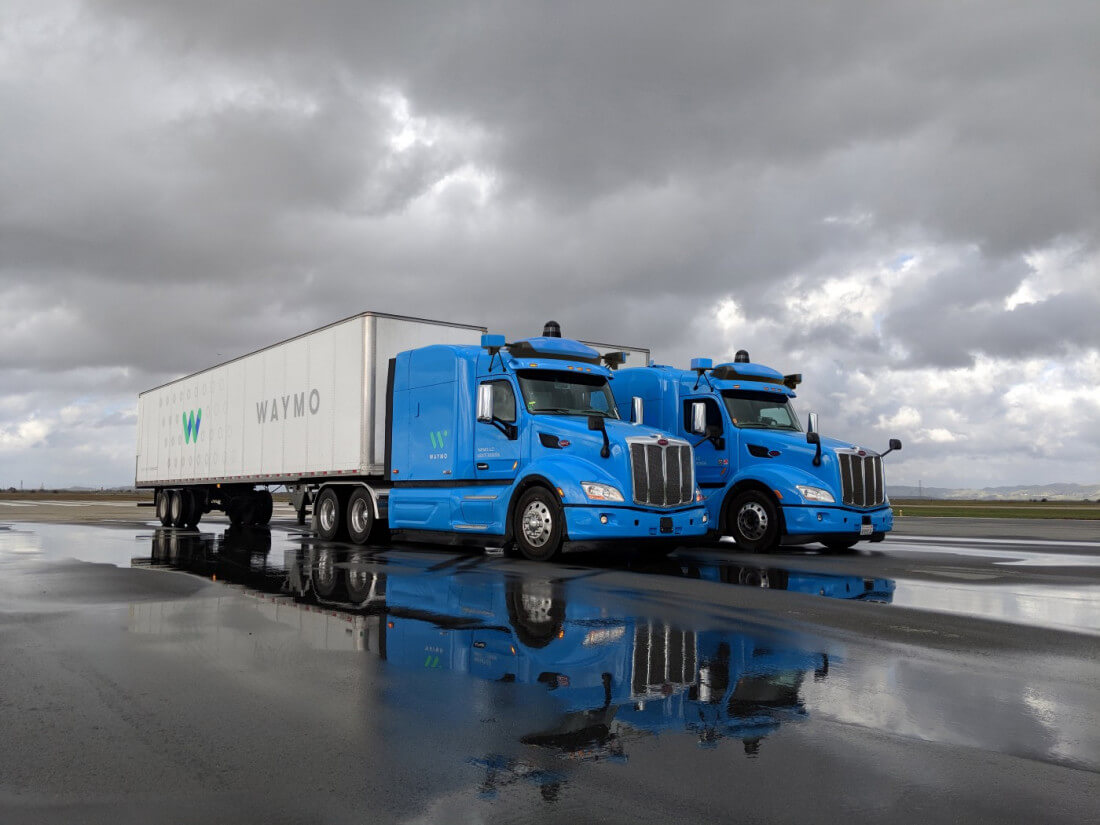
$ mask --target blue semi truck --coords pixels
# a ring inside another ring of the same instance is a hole
[[[617,541],[669,551],[679,542],[706,534],[708,518],[701,491],[696,487],[694,454],[688,440],[622,418],[609,384],[625,353],[605,352],[562,337],[556,323],[549,323],[541,336],[509,343],[484,328],[375,313],[364,313],[140,394],[136,486],[154,489],[158,517],[164,526],[195,527],[204,513],[222,509],[234,525],[266,525],[272,516],[271,486],[286,485],[303,524],[310,511],[319,537],[363,544],[386,531],[411,540],[513,548],[533,560],[549,560],[562,551]]]
[[[883,453],[818,434],[816,413],[809,413],[807,430],[802,429],[790,402],[801,379],[801,374],[784,375],[766,365],[751,363],[748,353],[741,349],[733,362],[714,366],[711,359],[695,358],[688,370],[658,364],[620,370],[612,387],[617,400],[642,399],[644,424],[694,440],[696,480],[706,498],[709,525],[713,536],[732,536],[740,547],[753,552],[768,552],[782,545],[801,545],[818,542],[833,550],[848,549],[860,541],[881,541],[894,523],[886,492],[883,456],[902,447],[896,438]]]

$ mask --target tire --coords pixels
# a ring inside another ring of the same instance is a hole
[[[341,522],[341,510],[339,498],[336,491],[329,486],[323,490],[317,498],[315,508],[317,527],[317,534],[319,538],[329,541],[336,539],[340,532]]]
[[[347,594],[350,601],[359,604],[367,601],[372,594],[372,586],[376,579],[377,574],[367,569],[370,563],[370,555],[365,551],[352,552],[348,560],[349,566],[346,572],[346,582]]]
[[[560,553],[563,544],[564,526],[564,518],[561,507],[549,491],[542,487],[532,487],[521,495],[513,514],[513,535],[516,547],[523,556],[533,561],[549,561]]]
[[[369,540],[374,523],[373,498],[367,489],[358,487],[351,493],[346,510],[346,523],[349,539],[354,544],[360,545],[365,544]]]
[[[183,526],[192,529],[196,528],[201,518],[205,501],[205,497],[202,490],[188,490],[181,491],[183,499]]]
[[[339,599],[344,595],[345,571],[338,566],[340,561],[340,552],[336,548],[326,547],[319,547],[311,554],[313,558],[312,571],[312,580],[314,592],[319,599]]]
[[[821,542],[828,551],[836,553],[842,553],[848,551],[859,542],[859,538],[851,538],[849,539],[829,539]]]
[[[156,501],[156,515],[162,526],[167,527],[171,526],[170,505],[170,495],[168,490],[161,490],[157,492]]]
[[[177,489],[169,491],[169,522],[170,526],[178,528],[185,527],[185,523],[187,514],[186,510],[185,491]]]
[[[251,493],[246,493],[232,497],[224,508],[232,526],[246,526],[251,525],[254,517],[255,499]]]
[[[253,524],[260,526],[267,526],[270,522],[273,511],[273,499],[269,490],[261,490],[256,492],[254,500]]]
[[[739,547],[749,552],[769,553],[778,547],[780,534],[778,513],[774,502],[770,495],[756,490],[748,490],[736,496],[732,501],[727,511],[726,532],[734,538]]]
[[[785,570],[744,567],[739,568],[727,568],[730,575],[730,582],[746,586],[764,589],[788,589],[788,574]],[[737,574],[735,578],[731,575],[735,570]]]
[[[534,579],[517,579],[508,581],[506,589],[506,603],[509,619],[519,641],[529,648],[544,648],[562,632],[565,615],[565,602],[560,585],[546,580]]]

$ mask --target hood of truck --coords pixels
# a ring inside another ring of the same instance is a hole
[[[569,440],[574,447],[595,445],[597,452],[603,445],[603,436],[598,430],[588,430],[586,415],[533,415],[535,431],[542,433],[548,433]],[[605,426],[610,444],[625,445],[627,438],[667,438],[682,441],[686,440],[645,425],[637,425],[618,419],[605,419]]]
[[[876,451],[843,440],[821,436],[822,463],[815,467],[813,461],[816,451],[815,445],[806,443],[806,433],[770,430],[739,429],[737,433],[738,443],[730,447],[735,450],[739,474],[744,474],[746,469],[772,467],[778,470],[791,469],[800,474],[818,479],[821,486],[838,496],[839,480],[837,458],[837,450],[863,450],[869,455],[879,455]],[[796,483],[811,483],[806,479]]]

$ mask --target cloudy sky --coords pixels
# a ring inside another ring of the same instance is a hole
[[[824,431],[876,448],[899,436],[906,449],[890,458],[892,483],[956,486],[1100,480],[1100,4],[1083,2],[573,3],[236,0],[0,0],[0,485],[122,485],[133,481],[136,393],[170,379],[364,309],[482,324],[513,338],[536,333],[551,316],[572,336],[650,347],[661,362],[685,364],[692,355],[727,359],[739,348],[784,371],[804,373],[798,409],[819,411]]]

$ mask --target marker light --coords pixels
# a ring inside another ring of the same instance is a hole
[[[581,487],[588,499],[598,501],[623,502],[624,498],[621,492],[616,488],[610,485],[596,482],[581,482]]]
[[[827,490],[818,487],[801,485],[796,485],[795,490],[807,501],[812,501],[826,503],[834,503],[836,498]]]
[[[694,492],[694,502],[699,503],[705,501],[705,497],[699,488],[697,487]]]

